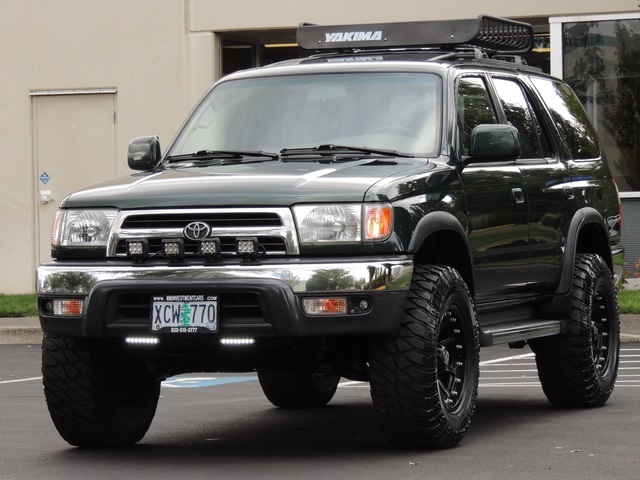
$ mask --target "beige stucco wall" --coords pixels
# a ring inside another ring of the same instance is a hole
[[[473,18],[480,14],[486,14],[509,17],[549,16],[631,11],[638,10],[638,2],[634,0],[571,0],[567,1],[549,0],[538,0],[534,2],[507,0],[493,0],[489,2],[480,2],[476,0],[458,0],[444,3],[421,0],[327,0],[318,1],[300,0],[244,0],[236,4],[231,3],[222,7],[220,1],[202,0],[191,0],[191,30],[196,31],[219,31],[252,28],[272,28],[294,26],[303,21],[307,22],[328,24],[391,21],[432,20],[462,18]]]
[[[30,292],[34,290],[35,246],[38,183],[33,165],[33,143],[30,93],[34,91],[111,88],[116,90],[116,128],[116,174],[127,174],[126,151],[129,140],[137,135],[158,134],[165,147],[188,111],[214,79],[218,66],[215,32],[242,29],[292,27],[303,21],[323,23],[348,23],[473,17],[480,13],[517,17],[585,14],[602,12],[637,11],[637,0],[602,0],[515,2],[511,0],[494,0],[489,11],[483,2],[460,0],[445,5],[421,0],[325,0],[318,2],[303,0],[244,0],[240,2],[200,0],[0,0],[0,219],[0,248],[3,274],[0,278],[0,293]]]
[[[137,135],[158,134],[165,147],[188,111],[213,80],[213,34],[187,32],[187,4],[180,0],[55,0],[0,0],[0,213],[2,220],[0,231],[0,247],[3,274],[0,278],[0,293],[34,292],[35,244],[38,184],[33,166],[31,119],[31,91],[115,88],[117,107],[116,134],[118,159],[115,171],[119,174],[130,173],[126,164],[126,151],[129,140]]]

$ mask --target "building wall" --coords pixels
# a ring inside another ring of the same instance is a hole
[[[0,209],[2,221],[0,240],[4,275],[0,276],[0,293],[30,292],[34,290],[34,269],[40,260],[36,238],[38,234],[39,192],[43,185],[35,162],[37,146],[34,142],[34,94],[53,92],[72,94],[77,90],[107,90],[115,92],[115,154],[113,171],[118,175],[127,175],[126,154],[128,142],[137,135],[157,134],[165,147],[195,102],[218,75],[220,61],[215,32],[251,29],[292,28],[303,21],[333,24],[424,19],[470,18],[482,13],[511,17],[547,16],[638,11],[637,0],[591,0],[520,2],[493,0],[489,12],[484,4],[469,0],[460,0],[434,10],[432,3],[421,0],[396,0],[391,4],[378,0],[326,0],[320,3],[301,0],[246,0],[234,3],[208,0],[21,0],[0,0],[0,166]],[[74,176],[74,160],[92,155],[89,147],[84,151],[69,151],[68,175]],[[56,204],[66,195],[49,185]],[[74,178],[78,185],[84,185],[83,178]]]
[[[548,16],[630,11],[638,9],[638,2],[634,0],[570,0],[562,2],[555,0],[539,0],[535,2],[527,2],[508,0],[494,0],[488,3],[471,0],[458,0],[445,5],[421,0],[396,0],[392,2],[385,0],[326,0],[314,2],[302,0],[243,0],[235,9],[232,3],[220,8],[220,2],[208,0],[190,0],[191,28],[195,31],[219,31],[254,28],[274,28],[295,26],[301,22],[324,23],[329,24],[378,22],[387,21],[433,20],[463,18],[473,18],[480,14],[487,14],[508,17]]]

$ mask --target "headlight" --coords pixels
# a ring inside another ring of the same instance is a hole
[[[67,247],[97,247],[106,246],[109,236],[111,226],[117,215],[117,210],[59,210],[56,215],[53,227],[52,236],[52,248]]]
[[[381,241],[386,239],[390,236],[392,229],[392,207],[388,204],[334,204],[332,205],[303,205],[293,207],[301,244],[336,243],[355,243],[363,241]]]

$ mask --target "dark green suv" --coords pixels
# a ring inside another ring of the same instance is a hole
[[[282,408],[321,407],[331,400],[341,377],[370,382],[372,399],[384,434],[392,445],[414,447],[452,447],[459,442],[469,427],[478,394],[479,347],[505,343],[534,350],[543,390],[552,404],[568,408],[604,405],[614,388],[619,358],[619,318],[613,279],[613,255],[620,253],[620,202],[599,142],[578,99],[565,83],[526,65],[518,55],[531,49],[533,34],[528,24],[484,16],[470,21],[334,26],[300,25],[297,43],[315,55],[227,76],[215,84],[200,101],[163,155],[156,137],[140,137],[130,142],[129,165],[140,172],[71,194],[62,203],[54,225],[51,260],[37,269],[38,305],[43,332],[43,371],[46,399],[53,421],[64,439],[76,446],[130,445],[142,439],[153,419],[163,379],[185,372],[255,371],[268,400]]]

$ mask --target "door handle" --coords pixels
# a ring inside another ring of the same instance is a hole
[[[525,202],[525,198],[523,190],[520,188],[513,188],[512,191],[512,195],[514,200],[516,204],[521,204]]]

